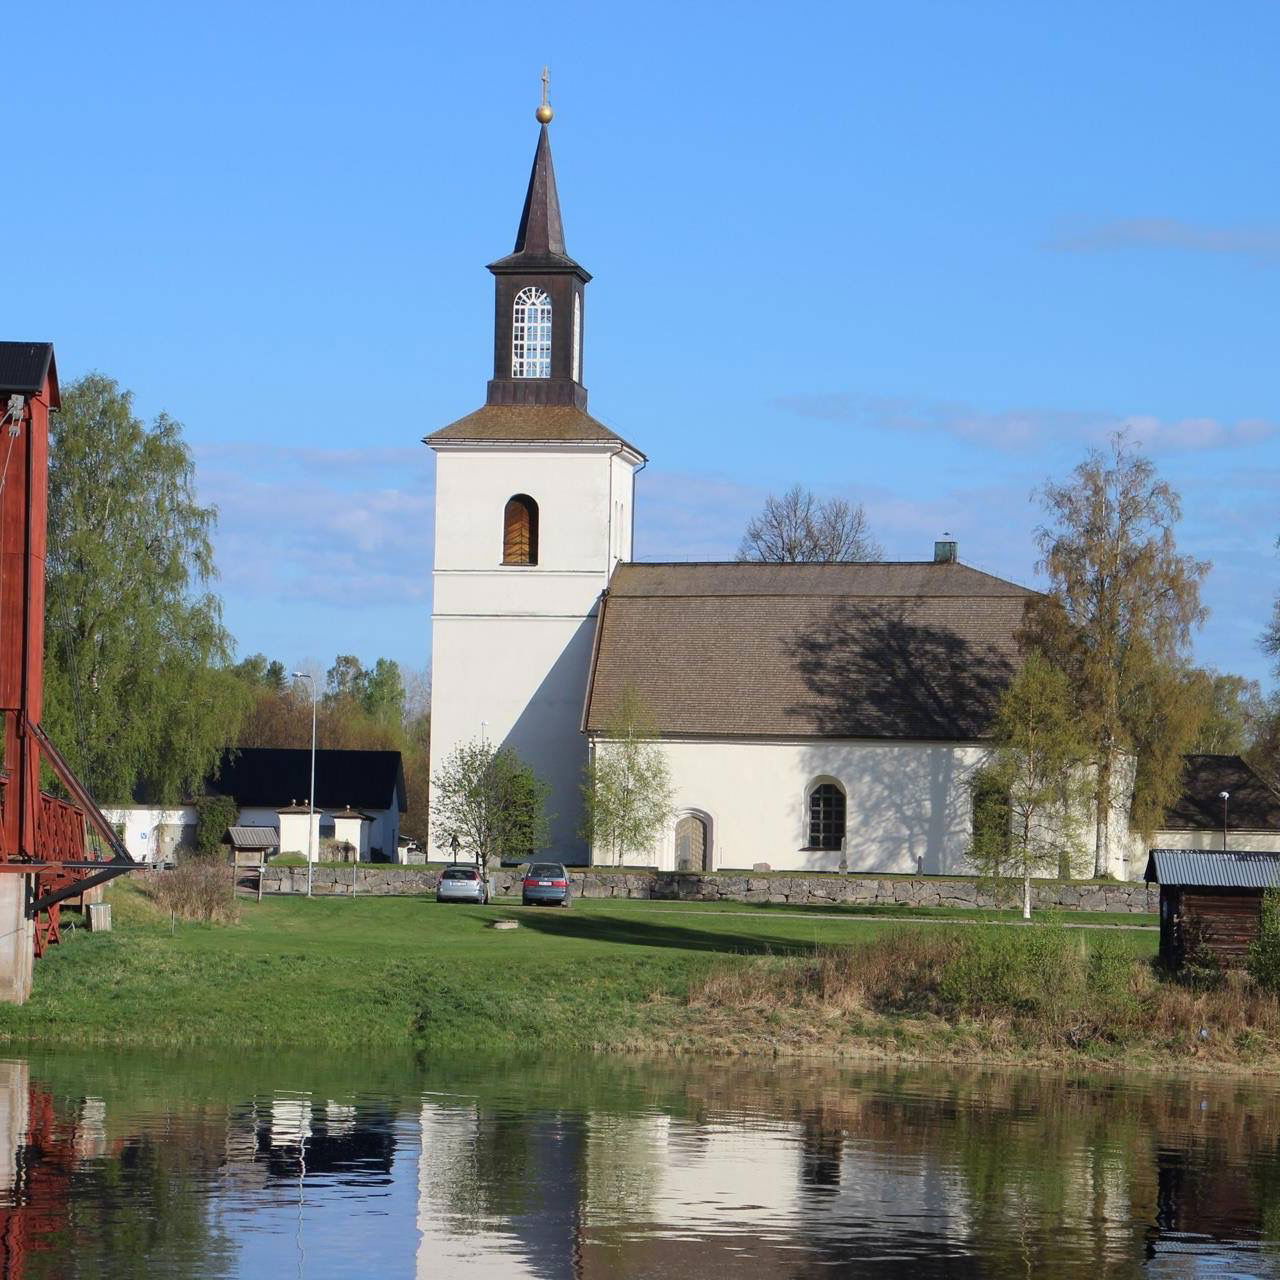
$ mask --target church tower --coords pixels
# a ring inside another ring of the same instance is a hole
[[[586,412],[587,393],[583,380],[585,288],[592,276],[567,254],[547,128],[552,115],[544,90],[534,161],[513,252],[488,265],[495,278],[494,365],[484,406],[424,439],[436,454],[435,550],[433,579],[431,768],[433,776],[455,746],[478,739],[512,747],[550,785],[551,857],[576,864],[589,860],[580,834],[582,770],[588,753],[580,731],[598,599],[618,561],[631,559],[634,477],[645,456]]]

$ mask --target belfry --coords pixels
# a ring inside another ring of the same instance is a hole
[[[615,565],[631,557],[634,477],[645,457],[612,429],[588,415],[583,377],[585,287],[592,277],[567,252],[552,157],[544,76],[544,98],[537,111],[539,134],[513,252],[488,265],[495,278],[494,362],[483,407],[425,438],[437,457],[432,632],[432,775],[457,746],[481,740],[514,749],[550,785],[551,847],[567,862],[586,862],[588,849],[581,833],[581,782],[588,749],[581,727],[597,607]]]

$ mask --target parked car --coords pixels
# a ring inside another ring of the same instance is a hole
[[[568,873],[561,863],[538,862],[530,865],[525,873],[522,883],[522,901],[525,906],[536,905],[544,903],[556,904],[568,908],[571,903],[571,887]]]
[[[479,868],[471,865],[448,865],[442,869],[438,883],[436,897],[437,902],[468,902],[487,904],[490,898],[488,883]]]

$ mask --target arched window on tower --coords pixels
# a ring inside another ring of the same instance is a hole
[[[572,377],[575,382],[581,383],[581,293],[574,292],[572,339]]]
[[[512,378],[549,378],[551,374],[552,324],[552,305],[550,296],[543,290],[530,285],[519,292],[514,302],[512,337]]]
[[[808,807],[809,829],[808,847],[815,850],[830,850],[837,851],[842,848],[846,829],[846,799],[844,791],[835,783],[823,782],[813,788],[809,795]]]
[[[538,505],[529,495],[518,494],[510,498],[504,510],[503,545],[503,565],[536,565],[538,561]]]

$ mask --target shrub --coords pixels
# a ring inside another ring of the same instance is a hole
[[[196,799],[196,817],[195,852],[201,857],[209,857],[217,853],[228,828],[235,823],[239,813],[239,805],[233,797],[219,795],[205,795]]]
[[[1280,995],[1280,890],[1267,890],[1263,898],[1258,939],[1251,946],[1247,961],[1248,971],[1260,988],[1274,995]]]
[[[171,912],[184,921],[226,924],[238,922],[239,909],[234,897],[235,869],[209,859],[193,858],[182,862],[176,868],[148,875],[144,890],[161,910]]]

